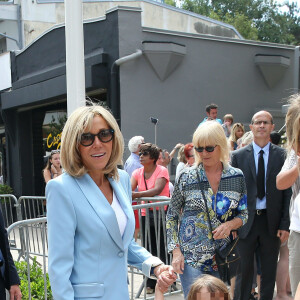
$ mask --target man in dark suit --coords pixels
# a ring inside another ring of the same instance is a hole
[[[15,265],[14,264],[12,256],[10,252],[8,238],[6,228],[5,230],[3,215],[0,208],[0,263],[1,267],[0,268],[0,300],[6,299],[5,293],[5,289],[9,290],[10,296],[10,300],[21,300],[22,296],[19,286],[20,282]]]
[[[276,271],[280,242],[284,242],[288,239],[289,233],[289,203],[291,195],[291,189],[279,191],[276,187],[276,176],[280,171],[285,159],[285,150],[270,143],[270,134],[274,128],[272,115],[266,111],[260,111],[253,116],[250,128],[253,133],[254,138],[253,143],[243,148],[233,152],[231,160],[233,167],[237,167],[243,171],[245,177],[247,189],[248,221],[239,231],[239,235],[240,239],[238,245],[241,258],[241,274],[237,277],[234,300],[249,300],[251,293],[253,277],[254,252],[258,245],[260,249],[261,267],[261,281],[260,300],[271,300],[273,296],[276,275]]]

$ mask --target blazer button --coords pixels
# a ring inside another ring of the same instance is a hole
[[[124,252],[122,251],[121,250],[118,254],[118,255],[120,258],[124,256]]]

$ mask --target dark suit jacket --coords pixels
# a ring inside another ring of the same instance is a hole
[[[280,171],[285,160],[285,150],[270,143],[270,147],[266,177],[266,203],[268,224],[268,228],[270,235],[274,236],[277,234],[277,230],[284,230],[288,231],[290,222],[289,217],[289,204],[292,192],[291,189],[283,190],[278,190],[276,187],[276,176]],[[246,238],[252,226],[255,215],[257,194],[256,173],[255,163],[252,144],[251,144],[243,148],[232,152],[231,162],[232,166],[241,169],[243,172],[245,177],[247,189],[248,221],[239,231],[240,238]]]
[[[9,290],[11,286],[16,284],[20,284],[19,276],[18,276],[16,268],[14,264],[13,259],[10,252],[8,238],[6,228],[5,230],[3,215],[1,209],[0,210],[0,248],[5,262],[5,266],[4,277],[5,288]],[[0,271],[0,275],[2,278],[2,275]]]

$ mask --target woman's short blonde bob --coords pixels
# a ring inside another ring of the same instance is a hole
[[[225,134],[223,129],[221,125],[216,121],[206,121],[199,126],[196,130],[193,135],[193,140],[192,140],[194,147],[198,147],[213,146],[218,145],[220,148],[220,160],[224,166],[228,166],[229,156],[229,151]],[[195,165],[198,166],[202,161],[199,153],[195,150]]]
[[[112,142],[112,151],[111,156],[106,166],[102,171],[105,175],[118,179],[117,165],[121,164],[124,150],[124,140],[118,125],[112,114],[105,108],[102,106],[93,104],[90,106],[78,107],[68,118],[63,130],[61,140],[61,163],[65,171],[72,176],[77,177],[84,175],[88,171],[82,163],[79,147],[81,136],[84,132],[88,132],[91,130],[93,118],[96,116],[101,116],[106,122],[109,127],[114,130],[114,136]]]

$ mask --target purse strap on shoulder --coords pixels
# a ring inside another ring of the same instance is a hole
[[[212,235],[213,237],[211,221],[208,208],[207,201],[204,191],[203,186],[201,187],[199,174],[197,170],[197,175],[199,188],[202,194],[203,199],[204,199],[206,210],[206,215],[207,213],[209,227]]]

